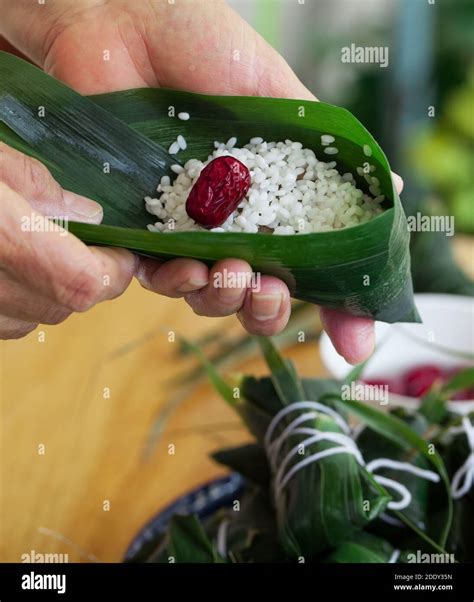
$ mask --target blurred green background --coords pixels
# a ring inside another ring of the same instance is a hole
[[[405,184],[402,200],[407,214],[426,213],[454,216],[455,233],[474,234],[474,167],[473,158],[474,122],[474,1],[468,0],[227,0],[248,21],[283,55],[306,86],[322,101],[344,106],[354,113],[374,135],[385,150],[393,169],[403,177]],[[415,233],[412,243],[413,274],[416,290],[474,294],[474,286],[453,263],[450,247],[452,241],[443,233]],[[385,69],[374,63],[344,63],[341,59],[341,49],[352,45],[366,47],[388,47],[390,61]]]

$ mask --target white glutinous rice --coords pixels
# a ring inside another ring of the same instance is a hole
[[[323,146],[327,146],[335,142],[335,138],[333,136],[325,134],[326,135],[321,135],[321,143]]]
[[[183,121],[186,121],[190,119],[190,114],[187,112],[181,112],[177,114],[178,118],[179,119]]]
[[[372,151],[370,147],[367,144],[363,146],[363,151],[365,156],[370,157],[372,156]]]
[[[186,140],[185,139],[182,135],[178,135],[177,140],[178,141],[176,141],[178,145],[180,150],[186,150],[187,146]]]
[[[328,146],[329,147],[324,148],[324,153],[330,155],[339,153],[337,148]]]
[[[172,182],[168,176],[161,177],[157,198],[145,197],[146,210],[158,219],[147,227],[152,232],[199,231],[206,230],[187,215],[185,206],[189,193],[204,167],[217,157],[232,156],[242,162],[249,170],[251,178],[250,188],[235,211],[218,227],[210,230],[216,232],[262,232],[278,234],[299,234],[328,231],[353,226],[367,222],[383,211],[381,206],[386,198],[380,193],[379,180],[372,176],[367,177],[370,195],[358,188],[354,176],[349,172],[338,172],[335,159],[327,162],[318,159],[313,151],[294,141],[268,142],[259,137],[252,138],[249,143],[240,148],[236,148],[237,139],[233,137],[226,142],[215,142],[213,151],[205,161],[190,159],[182,166],[175,164],[170,168],[177,176]],[[325,145],[325,154],[337,154],[337,148]],[[175,144],[182,150],[184,137],[179,137]],[[360,166],[356,172],[363,176],[367,175]],[[329,144],[335,141],[329,136]]]
[[[176,141],[170,145],[170,146],[168,150],[169,154],[176,154],[179,152],[180,148],[179,143]]]

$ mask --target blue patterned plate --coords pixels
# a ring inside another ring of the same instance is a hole
[[[195,514],[202,520],[207,518],[223,507],[231,506],[236,497],[244,489],[244,478],[236,472],[229,475],[212,481],[195,489],[171,503],[147,522],[133,539],[125,554],[124,561],[130,561],[144,547],[150,542],[165,534],[172,516],[176,514],[190,515]]]

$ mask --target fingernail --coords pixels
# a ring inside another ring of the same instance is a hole
[[[95,223],[100,223],[103,216],[103,210],[100,204],[70,191],[64,191],[63,194],[64,203],[68,211],[66,217],[72,220],[77,221]]]
[[[208,280],[195,279],[191,278],[191,279],[185,282],[177,288],[178,292],[186,293],[198,290],[204,287],[208,284]]]
[[[283,297],[281,293],[275,294],[268,294],[252,293],[251,298],[251,309],[253,317],[258,320],[263,321],[273,319],[278,316],[281,306]]]

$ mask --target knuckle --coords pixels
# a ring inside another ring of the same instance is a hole
[[[200,291],[195,291],[185,295],[184,298],[186,302],[191,308],[196,315],[203,317],[210,317],[211,315],[207,306],[203,301],[202,294],[201,296]]]
[[[37,160],[25,155],[21,155],[22,159],[21,167],[24,179],[26,182],[30,182],[36,194],[39,196],[46,190],[50,182],[51,177],[47,168]]]
[[[38,160],[18,151],[2,142],[0,142],[0,181],[7,183],[11,183],[13,177],[16,182],[29,182],[37,192],[43,191],[48,184],[51,178],[50,174],[47,168]]]
[[[8,185],[2,181],[1,170],[0,168],[0,200],[5,201],[8,199],[12,192]]]
[[[198,296],[194,293],[189,293],[183,296],[186,303],[190,306],[194,313],[199,316],[203,316],[204,314],[202,312],[201,304],[198,299]]]
[[[188,293],[185,297],[186,302],[190,305],[195,313],[200,316],[213,317],[225,317],[234,314],[241,309],[246,293],[245,289],[231,289],[232,294],[223,295],[221,292],[222,289],[213,289],[209,285],[202,289]]]
[[[62,283],[60,289],[57,294],[57,302],[71,312],[84,312],[90,309],[100,301],[103,292],[103,288],[99,275],[87,268],[81,268],[68,280]]]
[[[246,315],[245,310],[241,309],[236,315],[242,325],[249,334],[260,336],[272,336],[277,334],[284,328],[280,321],[271,320],[259,322]]]

